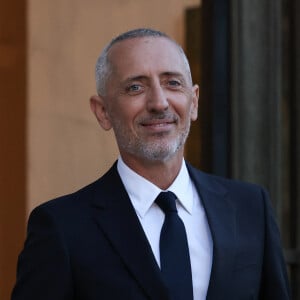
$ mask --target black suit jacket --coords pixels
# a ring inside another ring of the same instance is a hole
[[[170,299],[161,278],[160,271],[148,242],[116,169],[116,163],[102,178],[77,192],[43,204],[32,212],[28,224],[28,233],[24,248],[19,257],[16,287],[13,289],[12,300],[69,300],[73,299],[92,300],[110,300],[121,299],[140,300],[144,299],[163,300]],[[205,209],[213,240],[213,262],[207,298],[213,300],[239,300],[246,299],[281,300],[290,299],[286,272],[281,249],[279,234],[268,198],[264,190],[257,186],[208,175],[188,166],[191,177],[197,189]]]

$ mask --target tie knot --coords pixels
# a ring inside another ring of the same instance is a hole
[[[162,209],[165,214],[168,213],[173,212],[177,213],[176,202],[175,204],[176,197],[177,196],[173,193],[169,191],[167,192],[161,192],[157,197],[155,201],[158,206]]]

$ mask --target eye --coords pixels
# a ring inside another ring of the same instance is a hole
[[[142,85],[138,84],[132,84],[126,87],[126,91],[129,93],[137,93],[141,92],[143,88]]]
[[[171,88],[176,88],[181,87],[181,82],[178,80],[170,80],[169,79],[168,84]]]
[[[180,82],[176,80],[170,80],[169,83],[171,85],[180,85]]]
[[[138,91],[140,88],[140,86],[136,84],[132,85],[128,88],[128,90],[133,91]]]

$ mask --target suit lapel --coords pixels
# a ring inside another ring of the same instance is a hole
[[[151,247],[146,237],[126,191],[117,172],[116,164],[96,183],[96,187],[92,205],[93,205],[94,218],[102,231],[123,260],[124,264],[150,299],[164,300],[168,299],[167,292],[163,284],[161,277],[160,270],[153,255]],[[200,196],[202,202],[205,209],[213,240],[213,262],[207,296],[207,299],[216,299],[220,297],[220,292],[222,292],[222,298],[227,299],[232,289],[229,275],[232,271],[234,256],[233,250],[236,246],[236,217],[233,205],[227,197],[227,192],[225,188],[210,176],[203,173],[188,165],[188,170]]]
[[[204,207],[211,232],[213,241],[213,262],[209,286],[208,290],[207,299],[219,299],[222,292],[222,299],[228,299],[232,289],[230,278],[232,272],[234,256],[233,250],[235,250],[236,244],[236,217],[234,208],[227,196],[227,190],[212,177],[214,176],[209,176],[189,166],[188,167],[189,171],[199,194]]]
[[[126,191],[117,172],[115,164],[108,173],[101,178],[95,191],[95,195],[93,203],[94,209],[94,217],[100,228],[122,259],[126,267],[150,299],[168,299],[165,288],[162,282],[160,270],[157,264],[150,245],[146,237]]]

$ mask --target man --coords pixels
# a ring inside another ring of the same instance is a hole
[[[90,97],[91,108],[102,128],[106,130],[113,129],[120,152],[120,158],[103,177],[73,194],[48,202],[35,209],[29,218],[27,239],[18,263],[17,281],[11,299],[41,299],[45,300],[76,299],[90,300],[95,299],[152,299],[156,300],[181,299],[226,299],[265,299],[279,300],[290,299],[285,267],[281,249],[279,235],[267,195],[264,190],[257,186],[220,178],[202,173],[185,162],[183,158],[185,141],[188,135],[191,121],[197,119],[198,95],[199,86],[193,85],[187,59],[180,46],[163,33],[148,29],[137,29],[118,36],[105,48],[96,65],[97,95]],[[160,200],[170,196],[176,203],[178,215],[173,205],[171,214]]]

